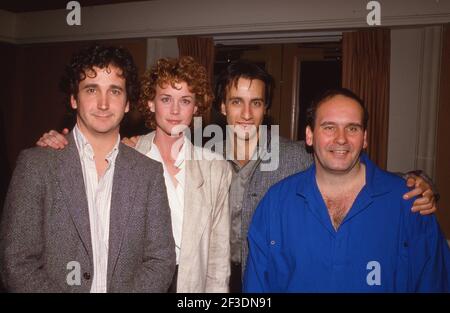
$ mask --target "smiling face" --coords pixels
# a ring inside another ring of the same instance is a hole
[[[176,136],[178,135],[191,124],[192,119],[197,110],[195,94],[190,91],[186,82],[179,82],[181,83],[168,84],[163,85],[163,87],[157,85],[154,99],[147,102],[151,112],[155,113],[156,127],[157,131],[161,131],[170,136],[172,134]]]
[[[121,77],[122,71],[114,66],[110,65],[105,68],[94,67],[91,71],[86,71],[86,78],[79,83],[77,96],[76,98],[72,95],[70,100],[72,108],[77,110],[77,124],[80,130],[86,135],[97,136],[103,134],[118,134],[121,121],[124,115],[129,109],[129,104],[127,100],[125,79]]]
[[[341,95],[337,95],[325,101],[318,106],[314,123],[314,131],[308,126],[306,130],[306,142],[309,146],[313,146],[316,163],[317,171],[324,171],[330,173],[349,173],[359,162],[359,157],[362,149],[367,147],[367,143],[366,132],[363,127],[363,110],[359,103],[352,99]]]
[[[227,89],[225,100],[221,105],[221,112],[226,116],[228,125],[234,126],[233,129],[238,138],[247,140],[255,136],[258,132],[258,127],[262,124],[265,112],[266,112],[265,99],[265,87],[264,82],[258,79],[251,80],[246,78],[239,78],[236,84],[232,83]]]

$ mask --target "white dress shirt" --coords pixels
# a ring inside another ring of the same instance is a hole
[[[118,148],[120,140],[120,135],[112,151],[106,157],[108,165],[103,176],[99,178],[97,174],[94,156],[94,152],[92,147],[76,125],[73,131],[75,141],[80,157],[83,176],[88,204],[91,238],[93,258],[93,277],[90,293],[105,293],[107,290],[107,271],[108,259],[109,237],[110,213],[111,199],[115,162],[118,152]]]
[[[176,261],[177,265],[179,262],[179,258],[181,246],[181,239],[183,219],[184,203],[185,175],[185,162],[187,150],[186,147],[187,145],[183,143],[174,164],[180,171],[175,175],[175,179],[177,182],[176,187],[170,174],[165,166],[159,150],[153,140],[150,151],[146,155],[156,161],[162,163],[164,172],[164,177],[171,214],[172,224],[172,229],[175,243]]]

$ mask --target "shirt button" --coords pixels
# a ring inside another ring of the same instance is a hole
[[[92,275],[88,272],[85,272],[83,275],[83,276],[86,280],[90,280],[91,276]]]
[[[275,245],[276,241],[275,240],[271,240],[270,243],[271,245]]]

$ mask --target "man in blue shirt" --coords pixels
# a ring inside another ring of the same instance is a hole
[[[407,190],[403,180],[375,166],[361,150],[367,146],[367,134],[366,130],[368,115],[361,100],[349,90],[340,89],[327,92],[317,100],[308,112],[308,124],[306,132],[306,143],[313,147],[315,163],[307,170],[289,177],[270,188],[255,212],[248,236],[250,250],[244,281],[244,291],[249,292],[436,292],[449,290],[450,251],[434,216],[420,216],[411,212],[412,200],[404,201],[401,197]]]

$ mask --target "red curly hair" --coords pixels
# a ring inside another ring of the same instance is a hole
[[[148,101],[154,100],[156,93],[156,85],[162,88],[169,83],[174,89],[176,83],[186,82],[190,91],[195,94],[195,105],[198,107],[195,116],[205,117],[210,109],[213,99],[213,95],[208,76],[205,67],[198,63],[191,56],[183,56],[178,59],[168,58],[162,58],[157,61],[155,65],[146,71],[141,81],[140,100],[139,98],[138,108],[145,118],[145,125],[151,129],[156,129],[155,113],[150,111]]]

